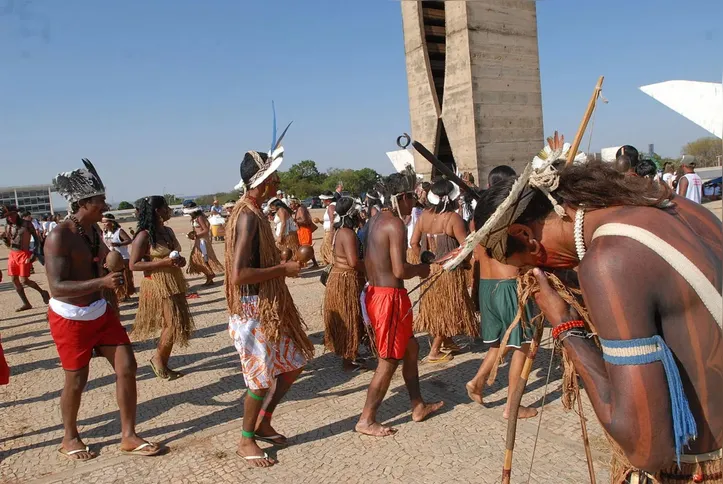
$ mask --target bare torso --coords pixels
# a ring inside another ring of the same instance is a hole
[[[335,237],[333,249],[334,259],[334,266],[339,269],[346,270],[358,270],[363,268],[363,262],[359,258],[359,241],[355,232],[348,228],[341,228],[335,232]]]
[[[391,246],[390,231],[400,231],[403,235],[405,228],[403,221],[388,211],[381,211],[368,222],[367,237],[365,256],[365,266],[368,280],[370,285],[378,287],[404,288],[403,281],[393,275],[390,250]]]
[[[662,258],[636,241],[623,237],[602,237],[592,242],[579,269],[580,282],[588,308],[601,337],[608,339],[636,339],[658,334],[662,336],[677,358],[684,387],[691,409],[696,418],[698,437],[685,452],[698,453],[712,451],[723,446],[723,362],[723,338],[719,327],[690,285]],[[653,208],[617,207],[599,210],[593,227],[586,228],[586,239],[598,225],[614,222],[633,225],[649,231],[666,241],[687,257],[715,286],[720,295],[723,279],[723,239],[720,222],[706,209],[681,197],[675,197],[676,206],[666,211]],[[602,400],[608,399],[612,403],[626,401],[631,403],[615,407],[637,422],[649,422],[650,426],[640,423],[638,449],[652,448],[657,431],[673,426],[671,421],[651,421],[649,406],[668,405],[667,386],[661,369],[652,365],[642,365],[633,373],[629,367],[608,365],[614,395],[601,395]],[[648,398],[642,398],[639,393],[643,388]],[[667,403],[649,403],[650,398]]]
[[[17,250],[28,251],[30,246],[30,241],[34,230],[31,222],[25,220],[21,220],[19,225],[8,222],[5,228],[6,239],[9,241],[11,250]]]

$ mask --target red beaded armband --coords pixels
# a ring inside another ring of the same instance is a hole
[[[569,321],[561,324],[557,326],[552,329],[552,335],[553,339],[558,339],[559,336],[564,332],[574,328],[585,328],[585,323],[581,320],[572,320],[574,321]]]

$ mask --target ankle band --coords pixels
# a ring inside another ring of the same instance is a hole
[[[266,419],[270,421],[272,416],[272,412],[268,412],[263,409],[261,409],[259,413],[259,416]]]
[[[253,399],[259,401],[263,401],[265,397],[255,394],[251,389],[247,389],[247,394]]]
[[[250,432],[248,431],[242,430],[242,437],[249,438],[254,438],[255,434],[254,432]]]

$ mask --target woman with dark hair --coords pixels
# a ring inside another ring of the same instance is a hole
[[[210,236],[210,224],[201,207],[197,206],[196,202],[189,202],[183,210],[184,214],[189,215],[192,223],[194,244],[191,251],[190,260],[186,273],[190,275],[202,274],[206,276],[206,280],[203,286],[209,286],[213,284],[213,279],[217,273],[224,273],[224,267],[218,260],[213,247]]]
[[[181,247],[173,231],[164,224],[171,218],[171,212],[164,197],[160,196],[150,196],[141,201],[139,209],[138,230],[131,249],[130,266],[131,270],[144,272],[144,277],[140,286],[139,305],[131,335],[137,340],[154,336],[159,329],[160,335],[156,353],[150,361],[151,367],[158,378],[169,380],[178,378],[181,374],[168,368],[168,361],[174,344],[186,347],[194,327],[193,321],[186,298],[187,284],[181,269],[187,262],[180,254]]]
[[[648,179],[652,181],[655,177],[657,173],[657,166],[652,160],[644,159],[639,161],[639,162],[635,168],[635,172],[637,176]]]
[[[103,230],[103,238],[109,250],[119,252],[123,258],[125,268],[123,272],[123,279],[124,283],[115,289],[115,292],[119,302],[126,302],[135,292],[133,273],[130,269],[129,261],[130,257],[128,246],[133,242],[127,233],[123,230],[115,219],[114,215],[110,213],[106,213],[102,218]]]
[[[470,247],[480,243],[500,262],[524,268],[572,269],[576,267],[584,303],[590,318],[588,323],[562,298],[541,269],[531,271],[535,300],[553,329],[553,338],[560,344],[582,380],[598,419],[625,462],[618,461],[613,482],[623,482],[630,473],[640,482],[691,482],[703,482],[703,477],[721,473],[723,433],[723,348],[721,284],[723,280],[723,233],[720,221],[708,210],[672,193],[668,186],[626,176],[597,161],[557,168],[549,163],[566,158],[565,150],[550,146],[556,156],[533,162],[517,180],[507,180],[489,188],[476,213],[476,226],[481,228],[471,240]],[[467,244],[448,267],[465,256]]]
[[[297,252],[300,246],[298,235],[298,227],[294,219],[291,209],[281,200],[277,198],[272,198],[268,204],[270,211],[274,214],[275,236],[276,244],[279,250],[289,249],[292,254],[292,259],[295,260]]]
[[[452,336],[463,334],[476,337],[479,333],[475,315],[474,305],[467,288],[466,271],[460,269],[439,274],[442,268],[436,264],[431,271],[435,275],[431,282],[424,284],[420,292],[424,295],[419,304],[419,311],[414,328],[416,332],[427,332],[433,340],[427,362],[434,363],[453,360],[452,352],[460,350],[451,340]],[[430,209],[422,213],[415,226],[411,241],[411,249],[418,260],[422,251],[432,251],[436,258],[441,258],[464,243],[467,236],[467,230],[465,222],[457,212],[460,193],[459,187],[451,181],[443,179],[433,183],[427,197]]]
[[[342,358],[344,370],[355,370],[365,368],[357,362],[358,348],[364,333],[360,296],[365,282],[364,262],[359,241],[355,232],[358,222],[360,208],[351,197],[342,197],[337,201],[334,222],[334,238],[332,243],[333,257],[333,266],[327,280],[323,308],[323,315],[325,327],[325,347]]]
[[[366,195],[365,200],[365,204],[367,209],[368,217],[371,218],[375,216],[381,209],[382,203],[381,196],[378,192],[374,190],[370,190]]]

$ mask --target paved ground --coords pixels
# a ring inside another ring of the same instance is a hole
[[[119,420],[114,393],[114,377],[107,362],[93,359],[89,384],[82,403],[79,422],[84,440],[101,455],[90,463],[73,463],[56,453],[62,434],[59,398],[63,377],[39,296],[31,291],[30,298],[37,308],[18,316],[13,312],[19,300],[7,278],[0,286],[0,333],[12,374],[10,385],[0,388],[0,483],[30,482],[153,483],[282,482],[486,482],[499,482],[505,444],[506,422],[501,415],[506,396],[507,367],[501,367],[497,384],[489,389],[485,407],[469,402],[463,384],[473,376],[486,349],[474,342],[468,352],[443,365],[419,364],[423,393],[428,400],[445,400],[445,410],[424,423],[412,423],[408,398],[400,373],[395,378],[381,410],[381,419],[399,428],[397,436],[378,440],[352,431],[362,407],[371,374],[342,373],[339,359],[323,351],[320,309],[324,289],[313,271],[289,282],[295,300],[309,326],[308,331],[316,345],[317,353],[274,416],[275,427],[291,437],[292,447],[269,451],[280,463],[268,470],[249,469],[234,453],[240,434],[244,385],[237,356],[228,336],[222,286],[199,290],[201,297],[191,302],[197,330],[189,348],[175,351],[170,364],[187,375],[171,383],[155,379],[148,363],[153,352],[154,340],[133,343],[138,363],[138,429],[143,436],[166,444],[171,451],[165,456],[146,459],[123,456],[118,452]],[[588,480],[577,414],[563,412],[560,402],[560,375],[555,358],[539,438],[537,420],[519,423],[512,482],[527,482],[533,446],[538,443],[530,482],[580,483]],[[523,403],[540,408],[551,352],[549,348],[541,349]],[[608,482],[608,449],[589,405],[585,405],[595,457],[595,467],[599,482]],[[136,304],[123,305],[122,318],[127,327],[132,325]],[[175,218],[171,224],[180,235],[188,231],[188,218]],[[47,287],[41,265],[36,264],[36,280]],[[0,248],[0,266],[5,274],[7,251]],[[429,347],[426,336],[419,336],[424,355]],[[221,253],[223,243],[213,245]]]

